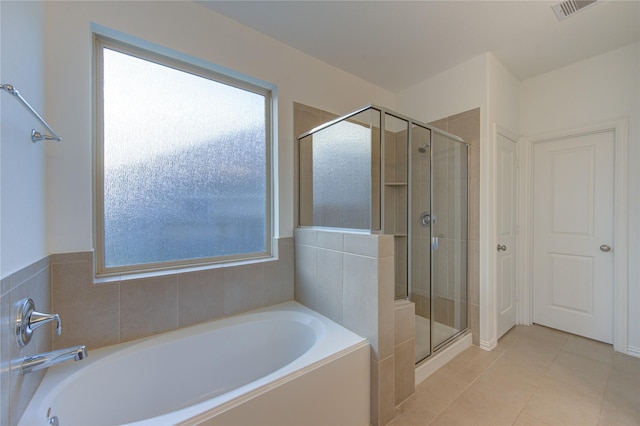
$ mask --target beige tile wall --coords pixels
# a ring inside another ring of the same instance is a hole
[[[349,233],[308,228],[299,228],[294,231],[295,247],[295,299],[347,328],[368,339],[371,346],[371,425],[384,425],[393,419],[396,402],[395,387],[395,372],[396,366],[394,332],[394,243],[392,236]],[[413,369],[412,359],[408,368]]]
[[[395,405],[397,406],[414,394],[415,390],[415,368],[414,364],[415,360],[415,307],[414,303],[407,300],[396,300],[394,308],[394,347],[395,369],[394,373],[395,385]]]
[[[294,227],[300,224],[299,198],[300,184],[302,182],[303,187],[309,196],[311,196],[312,186],[310,165],[306,164],[300,165],[298,161],[300,157],[299,146],[297,138],[304,133],[307,132],[320,125],[336,118],[337,115],[298,103],[294,103],[294,130],[293,128],[294,141]],[[302,213],[303,223],[312,223],[312,211],[303,209]]]
[[[21,349],[17,345],[14,334],[15,320],[19,305],[19,301],[25,298],[33,298],[36,310],[40,312],[51,312],[50,297],[50,272],[49,256],[1,280],[0,285],[0,311],[2,324],[0,328],[0,337],[3,341],[0,345],[0,405],[0,424],[12,426],[16,425],[24,410],[44,376],[44,371],[37,372],[24,376],[20,374],[21,361],[24,357],[34,355],[51,350],[53,332],[53,327],[44,326],[35,331],[29,344]]]
[[[468,178],[469,197],[468,202],[468,222],[469,230],[468,253],[468,290],[469,312],[469,325],[472,335],[474,345],[479,345],[479,228],[480,158],[480,109],[477,108],[430,123],[434,126],[458,136],[470,144]]]
[[[425,318],[431,318],[430,280],[431,244],[431,235],[429,227],[419,226],[411,226],[411,239],[412,265],[410,269],[411,277],[411,299],[415,304],[415,313]],[[413,224],[418,223],[422,213],[431,210],[430,188],[431,184],[430,161],[430,153],[421,153],[417,150],[426,142],[430,140],[429,131],[419,126],[414,126],[412,130],[412,159],[411,220]]]
[[[287,301],[293,299],[293,238],[278,238],[278,258],[273,260],[190,272],[168,274],[151,277],[94,284],[92,252],[51,255],[52,308],[65,322],[65,332],[54,341],[54,348],[83,344],[90,348],[95,348],[132,340],[191,325],[199,322],[231,315]]]

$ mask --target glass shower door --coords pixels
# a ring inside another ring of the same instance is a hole
[[[431,130],[413,123],[412,129],[411,150],[411,193],[409,202],[411,214],[410,239],[411,250],[410,263],[410,281],[411,285],[410,298],[415,304],[415,362],[417,363],[431,355],[431,269],[430,265],[431,255]]]
[[[468,208],[467,183],[468,164],[467,145],[454,140],[444,135],[434,132],[431,149],[431,204],[432,208],[431,223],[431,329],[432,346],[434,350],[468,327],[468,314],[467,310],[468,290],[467,280]]]

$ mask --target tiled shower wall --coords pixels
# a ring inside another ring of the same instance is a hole
[[[469,313],[469,326],[472,333],[473,344],[479,346],[479,211],[480,175],[480,108],[472,110],[444,118],[431,123],[434,126],[460,137],[470,144],[468,179],[468,224],[469,230],[468,253],[468,291]],[[453,304],[455,301],[441,300],[435,303]],[[416,310],[420,307],[421,303],[416,302]],[[448,312],[447,308],[438,311]]]

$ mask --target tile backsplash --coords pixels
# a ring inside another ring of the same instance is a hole
[[[92,252],[51,255],[52,309],[69,323],[64,333],[54,341],[54,348],[83,344],[91,349],[132,340],[191,325],[208,320],[223,317],[283,302],[293,299],[293,238],[279,238],[277,259],[189,272],[166,274],[151,277],[99,283],[94,283]]]

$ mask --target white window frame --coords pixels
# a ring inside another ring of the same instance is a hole
[[[268,258],[272,257],[273,217],[273,163],[272,159],[275,100],[275,86],[195,58],[130,37],[126,37],[127,43],[111,35],[93,32],[93,47],[94,69],[93,74],[94,120],[94,220],[95,273],[97,278],[199,267],[205,267],[218,264]],[[266,140],[265,165],[266,169],[265,178],[266,195],[265,210],[265,251],[261,252],[140,264],[112,267],[105,267],[104,202],[104,129],[103,123],[104,105],[102,88],[103,74],[103,48],[107,48],[166,66],[261,95],[265,97],[265,136]]]

